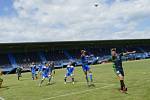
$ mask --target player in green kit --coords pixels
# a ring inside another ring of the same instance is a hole
[[[52,61],[50,62],[51,72],[52,78],[54,78],[55,72],[55,66],[54,61]]]
[[[19,78],[23,76],[21,74],[22,72],[22,68],[21,67],[17,67],[16,72],[18,80],[21,79]]]
[[[124,71],[122,65],[122,56],[123,56],[137,52],[135,51],[131,52],[121,53],[120,54],[116,53],[116,48],[112,48],[114,49],[111,49],[111,57],[112,55],[111,61],[113,62],[113,66],[114,70],[120,81],[121,89],[120,87],[120,92],[125,93],[126,93],[127,89],[124,82]]]

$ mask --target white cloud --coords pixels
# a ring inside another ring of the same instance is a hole
[[[0,38],[1,36],[0,42],[17,42],[46,41],[58,41],[81,40],[93,40],[115,39],[138,38],[150,38],[150,34],[149,29],[141,30],[143,31],[138,31],[137,27],[144,18],[149,18],[150,14],[150,0],[117,0],[110,4],[109,5],[105,3],[106,0],[28,0],[28,2],[24,0],[16,0],[13,5],[16,10],[18,15],[12,18],[0,18]],[[100,1],[98,8],[94,7],[94,4],[98,2]]]

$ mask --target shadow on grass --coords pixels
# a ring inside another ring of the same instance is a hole
[[[51,82],[53,83],[46,84],[46,86],[53,85],[57,83],[55,82]]]

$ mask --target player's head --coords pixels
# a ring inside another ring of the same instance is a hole
[[[69,63],[70,67],[72,65],[72,61],[70,61]]]
[[[84,54],[85,56],[86,52],[85,50],[81,50],[81,54]]]
[[[112,56],[116,56],[117,52],[116,54],[116,48],[112,48],[111,50],[111,54]]]
[[[49,63],[46,63],[45,66],[48,67],[49,67]]]
[[[35,65],[34,61],[33,63],[32,61],[32,65]]]

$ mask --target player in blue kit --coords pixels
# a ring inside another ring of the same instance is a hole
[[[51,69],[48,63],[46,63],[42,68],[42,79],[39,85],[41,88],[42,84],[47,77],[49,79],[48,84],[50,84],[51,78]]]
[[[124,82],[124,71],[122,65],[122,56],[128,55],[129,54],[137,52],[135,51],[131,52],[121,53],[120,54],[116,53],[116,48],[112,48],[114,49],[111,49],[111,53],[112,57],[111,60],[113,63],[113,68],[120,81],[120,87],[121,85],[120,92],[125,93],[126,93],[127,89]]]
[[[72,80],[72,84],[74,84],[74,67],[71,61],[67,66],[66,71],[66,72],[64,80],[64,84],[68,83],[67,82],[67,78],[70,77]]]
[[[36,66],[36,65],[33,61],[32,64],[30,67],[31,68],[32,80],[36,80],[34,79],[38,80],[37,79]]]
[[[38,65],[38,77],[41,77],[42,71],[42,67],[43,67],[42,63]]]
[[[93,85],[94,87],[93,81],[92,72],[90,66],[88,64],[88,60],[89,56],[88,56],[86,51],[85,50],[81,50],[81,56],[82,68],[84,73],[86,77],[86,79],[88,86],[92,86]],[[90,82],[89,80],[90,77]]]

